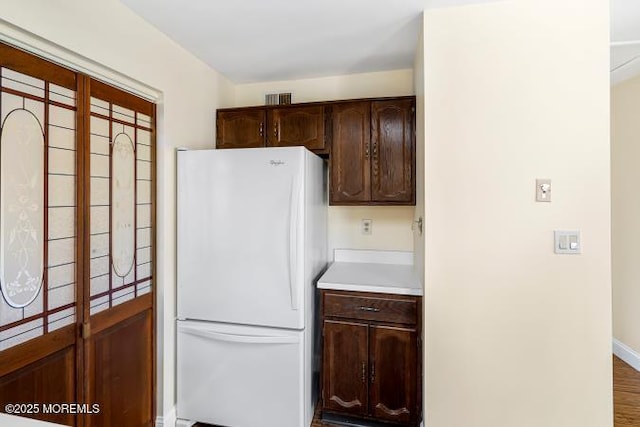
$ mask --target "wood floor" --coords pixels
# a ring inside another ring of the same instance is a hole
[[[614,379],[613,383],[614,415],[614,427],[636,427],[640,426],[640,373],[624,362],[620,359],[614,356],[613,359],[613,375]]]
[[[614,427],[640,427],[640,373],[615,356],[613,358],[613,388],[614,410]],[[333,424],[322,423],[317,412],[311,427],[333,427]],[[197,427],[208,427],[204,424],[196,424]]]

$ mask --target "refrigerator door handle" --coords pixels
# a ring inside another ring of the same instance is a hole
[[[294,336],[268,336],[242,335],[230,334],[195,328],[191,328],[187,326],[181,326],[179,330],[191,335],[214,340],[235,343],[258,344],[294,344],[300,342],[298,337]]]
[[[298,234],[299,208],[299,196],[300,190],[298,186],[298,180],[294,178],[291,185],[290,210],[289,239],[289,280],[291,303],[292,310],[298,310],[298,292],[297,281],[298,269],[297,267],[298,239],[297,232]]]

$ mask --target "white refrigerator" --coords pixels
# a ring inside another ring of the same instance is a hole
[[[177,192],[178,206],[177,229],[177,409],[178,425],[189,425],[195,421],[230,427],[308,427],[312,421],[317,389],[315,347],[318,335],[315,331],[315,281],[327,265],[327,201],[325,164],[322,159],[302,147],[179,151]]]

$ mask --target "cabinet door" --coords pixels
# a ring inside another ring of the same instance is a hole
[[[396,422],[411,422],[416,420],[417,416],[416,394],[417,380],[417,334],[415,329],[410,329],[371,325],[370,330],[370,415],[378,419]]]
[[[333,105],[332,118],[333,134],[332,149],[330,159],[330,175],[331,183],[330,200],[331,204],[352,204],[370,201],[370,102],[355,102],[353,103],[341,103]]]
[[[372,101],[371,116],[371,182],[371,198],[373,202],[389,202],[401,204],[415,204],[414,190],[415,186],[415,170],[413,126],[413,100],[408,100]]]
[[[364,324],[325,320],[324,325],[323,383],[323,409],[356,415],[367,415],[368,410],[368,380],[367,376],[368,370],[368,326]]]
[[[312,106],[305,107],[275,108],[269,111],[268,142],[268,146],[304,146],[311,150],[322,150],[325,146],[324,117],[324,106]]]
[[[247,110],[218,111],[217,116],[217,148],[244,148],[261,147],[265,145],[265,109],[245,109]]]

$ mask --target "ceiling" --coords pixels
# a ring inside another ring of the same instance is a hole
[[[182,46],[236,83],[282,80],[408,68],[412,67],[422,11],[427,8],[433,8],[485,2],[489,0],[205,0],[120,0],[126,5]]]
[[[613,84],[618,83],[632,77],[640,74],[640,1],[636,0],[611,0],[611,80]]]
[[[236,83],[283,80],[408,68],[412,67],[422,11],[426,9],[487,2],[492,0],[208,0],[120,0],[126,5],[185,48]],[[611,80],[614,84],[640,74],[640,0],[611,0]]]

